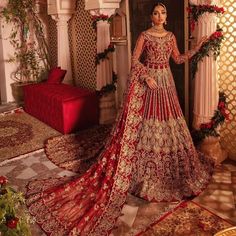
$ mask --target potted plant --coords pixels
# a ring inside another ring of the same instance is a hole
[[[23,99],[23,92],[22,85],[34,82],[33,83],[41,81],[45,72],[49,70],[51,65],[48,48],[45,37],[43,29],[43,25],[37,13],[37,9],[36,0],[8,0],[5,5],[1,10],[0,17],[5,20],[6,23],[12,23],[12,30],[9,36],[10,43],[13,47],[15,51],[13,56],[9,58],[8,62],[13,62],[17,64],[17,68],[12,74],[12,78],[15,82],[11,84],[13,91],[13,97],[15,98],[16,102],[20,103]]]

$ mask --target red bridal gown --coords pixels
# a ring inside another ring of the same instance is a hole
[[[149,201],[174,201],[197,195],[205,188],[213,172],[214,162],[198,153],[195,149],[178,101],[175,85],[169,65],[169,58],[172,57],[176,63],[182,63],[192,56],[194,52],[190,51],[183,55],[179,53],[173,33],[169,32],[163,37],[152,36],[147,30],[139,36],[133,55],[131,75],[124,104],[109,139],[100,155],[99,161],[81,176],[72,179],[66,178],[30,181],[27,191],[27,203],[30,213],[36,217],[36,221],[48,235],[58,236],[81,235],[105,236],[109,234],[114,226],[124,204],[128,192]],[[158,84],[158,88],[154,90],[149,89],[145,82],[147,76],[154,78]],[[140,63],[139,58],[143,52],[146,56],[144,64]]]

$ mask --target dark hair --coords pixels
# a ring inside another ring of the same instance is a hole
[[[150,14],[151,16],[153,14],[155,7],[160,6],[162,6],[166,11],[166,8],[165,4],[161,2],[158,2],[154,4],[151,9]]]

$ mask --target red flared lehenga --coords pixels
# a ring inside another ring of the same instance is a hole
[[[104,149],[100,155],[99,161],[95,164],[83,175],[79,177],[42,180],[38,180],[30,182],[27,189],[27,203],[30,213],[35,216],[37,221],[48,235],[58,236],[81,235],[105,236],[109,234],[121,212],[122,207],[125,202],[128,192],[150,201],[167,201],[178,200],[195,195],[205,188],[211,176],[214,165],[213,161],[196,152],[179,104],[173,79],[169,64],[170,55],[178,63],[182,63],[192,56],[193,52],[180,55],[176,44],[175,36],[169,31],[163,38],[154,36],[145,31],[140,36],[137,42],[133,57],[132,70],[125,100],[122,110],[119,115],[117,122]],[[144,80],[148,76],[152,77],[157,81],[158,89],[153,90],[149,89]],[[144,64],[139,63],[139,58],[142,53],[146,53],[146,59]]]

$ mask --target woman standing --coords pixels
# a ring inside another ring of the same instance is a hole
[[[194,55],[206,39],[202,39],[196,49],[181,55],[178,50],[175,37],[172,33],[165,30],[164,26],[167,16],[166,6],[158,2],[153,8],[151,18],[154,26],[141,34],[138,39],[133,55],[131,76],[124,105],[116,124],[104,149],[100,155],[98,162],[91,167],[84,175],[71,179],[65,178],[35,181],[28,184],[27,201],[31,214],[35,215],[37,221],[48,235],[90,235],[101,236],[109,234],[121,212],[122,207],[125,202],[128,192],[150,201],[176,201],[197,195],[205,188],[211,176],[214,165],[213,161],[199,154],[195,149],[179,104],[173,78],[169,65],[169,58],[172,57],[176,63],[182,63]],[[138,60],[143,52],[146,56],[144,65]]]

